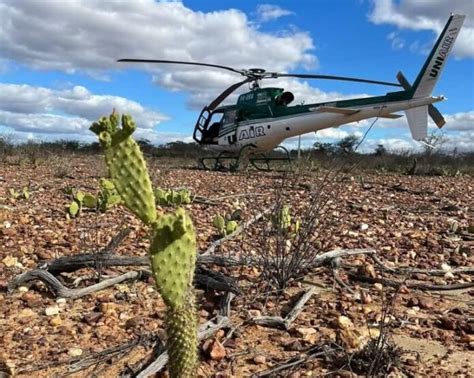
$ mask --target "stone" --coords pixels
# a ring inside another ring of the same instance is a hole
[[[417,305],[422,309],[430,309],[434,308],[434,304],[432,300],[429,298],[423,297],[418,298],[418,300],[419,304]]]
[[[68,351],[68,355],[72,357],[78,357],[82,355],[83,354],[83,350],[79,348],[70,348]]]
[[[253,358],[254,363],[258,365],[262,365],[266,363],[266,357],[262,355],[258,355]]]
[[[140,323],[139,321],[140,319],[136,317],[132,318],[131,318],[127,320],[126,320],[125,324],[125,328],[130,329],[130,328],[134,328],[138,327]]]
[[[283,343],[283,347],[285,351],[301,351],[305,349],[301,343],[298,339],[293,338],[288,340],[287,340]]]
[[[61,325],[62,324],[62,320],[60,316],[56,316],[52,318],[49,322],[50,325],[56,327]]]
[[[368,304],[372,303],[372,299],[369,293],[365,291],[361,291],[360,293],[361,297],[361,302],[364,304]]]
[[[250,309],[249,311],[248,309],[248,314],[249,318],[253,318],[261,316],[261,311],[256,309]]]
[[[316,334],[317,330],[315,328],[307,327],[298,327],[300,328],[296,328],[296,333],[300,336],[304,338],[305,337],[312,334]]]
[[[49,306],[45,308],[45,312],[46,316],[51,316],[58,315],[59,313],[59,308],[56,304],[55,306]]]
[[[28,307],[33,308],[41,306],[42,302],[42,300],[41,296],[36,293],[30,291],[26,291],[22,296],[22,300],[26,302],[28,306]]]
[[[383,290],[383,285],[380,283],[376,283],[375,282],[374,287],[376,290],[381,291]]]
[[[447,330],[455,330],[457,327],[457,323],[455,319],[445,316],[440,319],[440,327]]]
[[[14,266],[18,263],[18,259],[16,257],[10,256],[6,256],[2,261],[2,262],[6,267],[10,267]]]
[[[209,347],[208,352],[209,350],[209,355],[212,360],[219,361],[225,358],[226,356],[226,350],[224,346],[217,340],[214,340],[212,344]]]
[[[91,324],[95,324],[103,315],[102,313],[98,312],[90,312],[92,313],[85,314],[83,318],[83,321],[91,325]]]
[[[344,316],[339,316],[337,320],[337,326],[341,329],[352,329],[354,326],[353,322],[348,317]]]

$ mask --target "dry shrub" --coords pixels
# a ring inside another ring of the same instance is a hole
[[[319,253],[327,251],[331,238],[332,226],[337,223],[338,218],[332,207],[339,197],[340,192],[344,185],[339,179],[340,171],[330,172],[321,178],[315,180],[310,184],[300,184],[295,176],[286,175],[281,181],[275,195],[273,211],[257,225],[257,241],[244,250],[245,258],[249,264],[256,267],[261,272],[260,279],[265,283],[279,290],[283,290],[292,282],[304,276],[314,265],[314,259]],[[291,200],[292,196],[288,189],[301,188],[303,185],[307,190],[307,199],[305,203],[293,204]],[[288,210],[291,219],[287,219],[286,210]]]

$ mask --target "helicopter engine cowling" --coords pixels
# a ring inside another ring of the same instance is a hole
[[[294,96],[292,92],[287,91],[285,92],[275,98],[275,101],[277,105],[287,106],[289,104],[294,100]]]

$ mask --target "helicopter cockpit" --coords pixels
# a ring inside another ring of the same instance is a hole
[[[258,88],[260,89],[241,95],[237,103],[238,110],[234,107],[224,107],[208,113],[202,121],[199,128],[201,136],[201,142],[205,144],[218,144],[217,138],[222,127],[226,128],[228,126],[256,115],[261,117],[273,115],[271,108],[275,107],[287,107],[294,99],[293,93],[284,90],[280,88]]]

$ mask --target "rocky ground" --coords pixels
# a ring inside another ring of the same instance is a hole
[[[473,370],[474,330],[473,293],[474,251],[474,181],[472,177],[416,177],[352,173],[340,176],[325,188],[331,197],[320,217],[332,220],[312,238],[317,254],[336,249],[370,249],[375,251],[376,260],[366,254],[347,256],[335,266],[321,266],[310,269],[279,293],[261,278],[262,266],[250,264],[243,266],[206,266],[236,279],[241,291],[231,302],[231,324],[201,343],[200,376],[243,377],[264,372],[300,358],[305,361],[267,376],[354,376],[368,370],[371,365],[347,365],[347,355],[366,362],[360,351],[365,351],[382,327],[390,336],[391,347],[378,360],[393,363],[393,376],[469,376]],[[98,253],[125,225],[132,230],[114,252],[123,256],[146,256],[148,241],[140,222],[118,205],[103,213],[84,211],[76,218],[68,219],[65,210],[75,189],[95,193],[105,172],[101,157],[71,157],[47,159],[34,165],[23,163],[0,163],[0,363],[2,371],[20,376],[48,377],[69,375],[75,377],[130,375],[153,357],[153,346],[159,338],[165,340],[163,328],[163,304],[150,279],[127,281],[80,298],[58,298],[44,283],[34,281],[9,291],[8,286],[14,277],[37,267],[41,262],[82,253]],[[204,251],[219,237],[212,223],[214,216],[241,209],[242,224],[269,208],[281,197],[289,204],[293,220],[302,219],[310,203],[316,201],[323,174],[305,172],[283,179],[281,174],[249,172],[245,173],[211,172],[177,168],[150,160],[149,164],[154,184],[163,188],[189,188],[198,200],[185,207],[192,215],[197,232],[199,250]],[[229,257],[260,253],[264,244],[258,222],[251,225],[240,235],[217,248],[213,254]],[[57,275],[61,282],[69,288],[82,288],[139,267],[102,267],[94,267]],[[286,316],[300,296],[311,287],[313,293],[294,322],[286,330],[255,324],[250,320],[260,316]],[[222,291],[198,289],[197,293],[200,323],[210,320],[217,314]],[[390,269],[385,273],[379,263]]]

